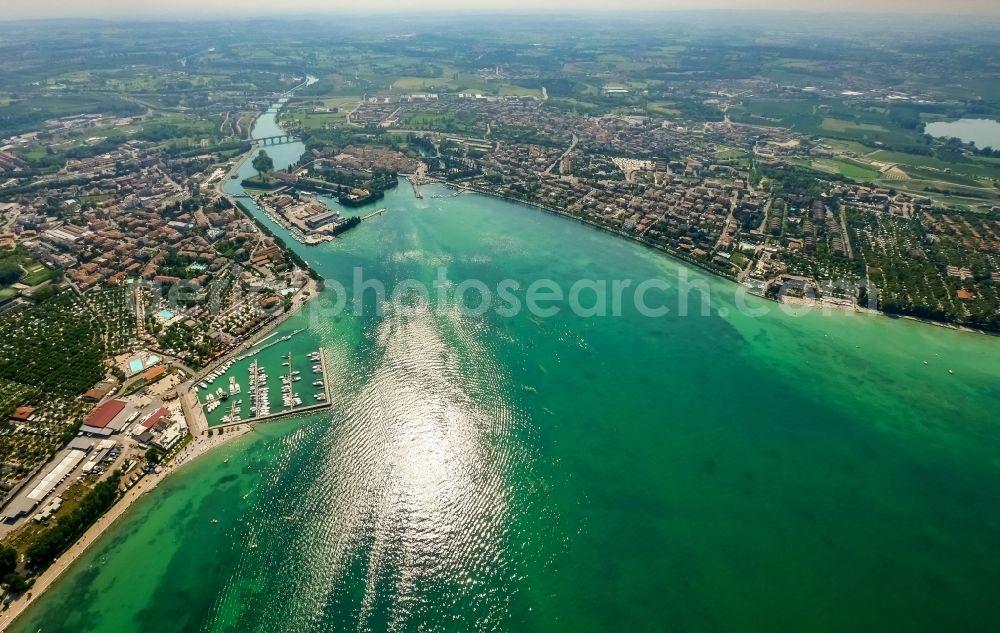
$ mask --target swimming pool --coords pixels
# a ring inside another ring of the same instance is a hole
[[[139,358],[134,358],[129,361],[129,368],[131,373],[137,373],[143,369],[143,361]]]
[[[159,312],[158,315],[161,319],[168,320],[174,317],[174,313],[172,311],[164,309]]]

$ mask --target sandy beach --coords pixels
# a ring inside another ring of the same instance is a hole
[[[188,382],[187,389],[180,388],[183,413],[193,440],[164,464],[161,474],[146,474],[134,487],[129,490],[74,543],[41,574],[34,579],[31,589],[10,604],[0,615],[0,632],[4,631],[39,597],[110,527],[143,495],[153,489],[172,473],[206,453],[231,440],[253,431],[253,424],[227,426],[224,433],[208,433],[207,421],[191,389],[201,377],[227,360],[252,347],[255,343],[276,330],[283,323],[317,295],[319,286],[315,279],[310,278],[294,296],[292,308],[264,326],[249,339],[201,371]],[[253,148],[237,161],[232,173],[237,172],[241,165],[256,153]],[[223,191],[223,180],[216,185],[217,192],[235,202],[234,198]]]
[[[824,313],[830,313],[834,312],[862,314],[867,315],[880,315],[881,313],[876,310],[865,307],[848,302],[835,300],[826,300],[803,297],[795,297],[786,295],[782,297],[778,303],[794,307],[789,310],[792,310],[796,313],[814,310],[818,310]]]
[[[35,578],[30,590],[11,603],[7,609],[0,614],[0,632],[4,631],[40,596],[112,525],[144,494],[155,487],[165,478],[179,468],[218,446],[252,431],[252,425],[228,426],[225,433],[206,434],[207,424],[196,399],[192,402],[185,400],[191,397],[190,390],[183,390],[181,398],[185,418],[194,439],[164,465],[162,473],[146,475],[120,499],[71,546],[39,576]],[[203,370],[198,376],[208,373],[214,367],[250,347],[257,341],[276,329],[287,319],[295,314],[307,303],[316,296],[318,287],[315,280],[310,279],[296,295],[293,307],[258,332],[248,341]],[[198,383],[196,377],[188,386]]]
[[[146,475],[120,499],[69,548],[40,575],[36,578],[30,590],[10,604],[8,608],[0,614],[0,631],[4,631],[40,596],[110,527],[143,495],[157,486],[167,477],[185,464],[190,463],[203,454],[231,440],[253,431],[251,424],[241,427],[232,427],[224,434],[214,434],[210,437],[203,435],[196,438],[176,455],[170,462],[164,465],[162,473]]]

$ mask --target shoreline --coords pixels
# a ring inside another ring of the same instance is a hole
[[[629,234],[584,218],[573,215],[566,211],[539,203],[513,198],[460,183],[455,183],[428,176],[427,180],[441,184],[445,186],[480,195],[485,195],[509,202],[528,206],[586,225],[590,227],[644,246],[659,253],[686,263],[714,276],[737,283],[736,277],[727,275],[706,265],[691,259],[680,253],[663,248]],[[758,295],[754,295],[766,299],[771,299]]]
[[[185,421],[193,440],[163,465],[163,473],[145,475],[134,487],[130,489],[51,564],[48,568],[35,578],[30,589],[13,601],[0,615],[0,633],[4,632],[53,585],[110,528],[146,493],[154,489],[166,478],[184,466],[193,462],[229,441],[248,434],[255,430],[255,422],[249,421],[222,426],[227,432],[208,435],[207,431],[216,428],[206,425],[202,429],[197,419],[189,419],[185,412]],[[295,315],[311,300],[317,296],[317,280],[311,279],[300,291],[310,293],[300,301],[296,301],[290,309],[258,331],[249,339],[217,359],[188,381],[188,386],[179,397],[182,402],[191,395],[192,388],[196,386],[199,378],[238,353],[250,348],[261,339],[278,329],[286,320]],[[203,414],[199,408],[192,418]],[[182,404],[182,410],[188,408]]]
[[[934,326],[951,330],[968,333],[984,335],[994,337],[1000,337],[1000,332],[995,332],[971,327],[955,323],[943,322],[910,315],[898,315],[877,311],[878,314],[892,319],[897,319],[911,321],[926,325]]]
[[[246,435],[255,429],[248,423],[244,428],[231,428],[226,434],[215,434],[211,437],[204,436],[195,438],[167,463],[163,465],[163,473],[145,475],[134,487],[130,489],[43,572],[35,578],[31,588],[11,603],[0,615],[0,632],[5,631],[73,566],[76,561],[93,545],[140,499],[181,468],[233,439]]]
[[[162,466],[164,472],[145,475],[135,486],[128,490],[47,568],[33,579],[32,586],[0,613],[0,633],[6,630],[74,565],[78,559],[142,497],[183,466],[192,462],[231,440],[255,431],[253,423],[247,422],[226,426],[226,432],[209,435],[207,421],[204,428],[199,424],[198,415],[204,415],[199,408],[189,419],[185,402],[200,379],[214,368],[243,351],[249,349],[263,338],[276,330],[319,294],[319,281],[311,275],[305,285],[294,295],[291,308],[264,325],[247,339],[204,367],[187,381],[187,385],[179,395],[186,424],[193,440]],[[217,191],[245,213],[259,227],[259,220],[248,210],[243,210],[231,194],[224,192],[221,181],[217,185]],[[239,169],[257,149],[253,148],[236,163],[235,171]],[[309,266],[308,272],[315,273]]]
[[[729,281],[742,286],[735,276],[729,276],[696,261],[693,261],[679,253],[655,245],[626,233],[571,214],[563,210],[538,203],[505,196],[497,193],[484,190],[468,185],[446,181],[435,177],[425,176],[426,180],[466,192],[493,197],[508,202],[525,205],[533,208],[581,223],[595,229],[630,241],[651,249],[660,254],[690,265],[715,277]],[[851,313],[905,320],[965,333],[1000,337],[1000,333],[952,322],[939,321],[918,316],[888,313],[877,309],[865,308],[856,304],[850,307],[820,300],[813,300],[813,307]],[[780,304],[790,302],[787,297],[780,300],[751,292],[754,297]]]
[[[292,307],[267,324],[238,346],[215,360],[178,388],[184,416],[192,441],[161,465],[164,472],[147,474],[128,490],[46,569],[33,579],[30,589],[13,601],[0,614],[0,633],[6,631],[36,602],[113,526],[148,492],[154,489],[170,475],[230,441],[255,431],[256,424],[264,422],[250,420],[226,425],[208,426],[196,397],[194,403],[195,409],[189,413],[189,400],[200,378],[235,355],[250,348],[262,339],[274,332],[289,318],[296,315],[308,303],[318,295],[318,282],[311,278],[296,295],[296,300],[305,292],[300,301],[293,301]],[[329,407],[331,402],[329,381],[324,373],[324,388],[327,401],[324,406]],[[316,411],[289,411],[287,416],[276,416],[282,418],[296,418]],[[217,428],[220,432],[208,434]]]
[[[74,563],[112,527],[142,497],[179,469],[232,440],[254,432],[256,423],[251,421],[224,425],[227,433],[208,436],[205,429],[197,429],[194,421],[184,417],[193,440],[162,466],[164,472],[147,474],[135,486],[128,490],[43,572],[34,578],[32,587],[0,613],[0,632],[5,631],[72,567]],[[624,232],[572,214],[564,210],[542,204],[509,197],[470,186],[434,178],[427,179],[451,188],[528,206],[587,225],[598,230],[629,240],[712,275],[739,284],[737,279],[677,253]],[[189,379],[183,398],[189,396],[200,378],[279,328],[319,294],[317,279],[311,278],[294,296],[293,306],[263,326],[248,339],[215,360]],[[981,330],[955,323],[943,322],[914,316],[890,314],[878,310],[819,300],[789,298],[777,299],[755,295],[765,300],[833,311],[886,316],[964,332],[1000,337],[1000,333]],[[250,210],[234,200],[232,195],[224,192],[220,183],[217,190],[263,229],[263,226]],[[237,162],[236,171],[254,154],[252,149]]]

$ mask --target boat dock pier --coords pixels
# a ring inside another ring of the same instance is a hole
[[[293,356],[290,351],[286,356],[287,360],[285,364],[287,365],[287,371],[283,381],[284,383],[282,396],[286,410],[290,410],[295,408],[295,404],[294,400],[298,395],[294,388],[293,383],[295,376],[293,360]],[[283,393],[287,387],[287,394]]]
[[[254,356],[260,352],[280,343],[285,342],[289,340],[296,335],[304,331],[304,328],[299,328],[287,335],[275,341],[270,342],[257,349],[248,352],[235,358],[236,361],[240,361],[248,357]],[[258,341],[247,349],[250,349],[259,346],[272,336],[272,335]]]
[[[419,199],[423,198],[422,194],[419,189],[419,184],[416,176],[411,176],[408,180],[412,187],[415,198]]]
[[[384,214],[387,209],[382,207],[362,217],[361,220],[364,221],[376,216]]]
[[[249,347],[255,347],[261,345],[261,344],[277,335],[279,332],[276,331],[263,338],[262,338],[252,345]]]
[[[281,410],[271,414],[258,416],[246,419],[211,426],[209,429],[223,429],[242,425],[274,421],[288,417],[311,413],[329,408],[331,404],[331,394],[324,349],[318,349],[319,359],[317,364],[321,368],[320,377],[323,383],[323,400],[315,404],[310,404]],[[291,375],[291,363],[289,363],[289,375]]]

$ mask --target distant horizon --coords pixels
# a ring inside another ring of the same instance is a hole
[[[97,0],[82,6],[75,2],[68,6],[66,0],[39,0],[33,3],[7,8],[0,14],[0,22],[25,21],[95,20],[111,22],[200,19],[211,18],[241,19],[285,17],[349,16],[362,17],[368,16],[447,13],[457,15],[496,14],[522,15],[571,13],[576,16],[610,14],[662,14],[681,13],[704,14],[756,14],[879,15],[883,16],[972,18],[977,17],[1000,18],[1000,4],[990,0],[961,0],[954,2],[889,0],[881,3],[872,3],[859,0],[842,0],[835,9],[825,2],[792,2],[788,0],[759,0],[751,5],[733,0],[708,0],[698,3],[683,0],[665,5],[653,5],[647,0],[623,0],[613,8],[593,0],[545,0],[528,3],[524,0],[504,0],[490,6],[469,7],[454,0],[435,1],[431,7],[419,0],[404,0],[390,3],[378,0],[363,7],[337,6],[323,0],[288,0],[278,9],[273,2],[262,0],[245,0],[239,3],[217,2],[208,4],[194,0],[176,0],[169,3],[149,2],[138,7],[128,0]]]

